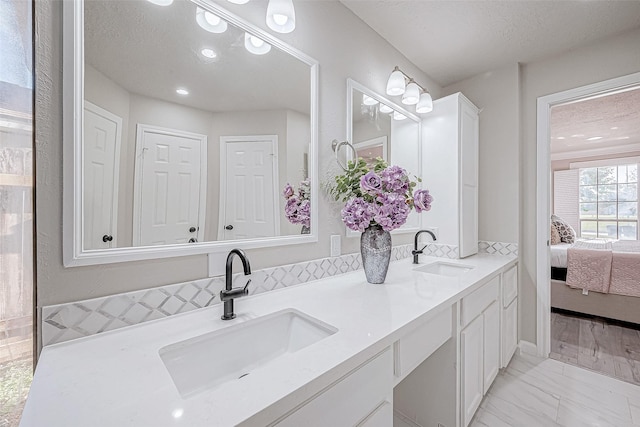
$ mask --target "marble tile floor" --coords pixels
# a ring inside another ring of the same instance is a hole
[[[526,355],[515,355],[508,367],[501,372],[483,400],[470,425],[472,427],[629,427],[640,426],[640,386],[621,381],[592,371],[551,359],[541,359]]]
[[[638,327],[604,319],[585,316],[569,312],[551,312],[551,358],[588,369],[635,384],[640,386],[640,331]]]

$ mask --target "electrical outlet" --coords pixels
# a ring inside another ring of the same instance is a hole
[[[330,250],[331,254],[332,257],[336,257],[341,255],[341,236],[339,235],[331,235],[331,246]]]

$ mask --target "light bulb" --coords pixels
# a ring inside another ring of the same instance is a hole
[[[264,41],[254,36],[250,36],[250,42],[254,47],[259,48],[264,45]]]
[[[418,103],[420,95],[420,88],[415,82],[411,81],[407,86],[405,91],[402,97],[402,103],[406,105],[414,105]]]
[[[292,0],[269,0],[267,7],[266,22],[269,28],[274,31],[281,33],[291,33],[295,28],[295,10]]]
[[[425,92],[420,95],[419,103],[416,106],[416,112],[422,114],[431,112],[433,109],[433,101],[431,95],[427,92]]]
[[[405,91],[405,79],[403,74],[397,67],[391,74],[388,80],[387,84],[386,93],[392,96],[402,95]]]
[[[205,57],[209,59],[213,59],[217,57],[217,54],[211,49],[207,48],[203,48],[201,51],[201,54]]]
[[[227,22],[223,20],[215,14],[205,10],[197,6],[196,11],[196,21],[200,27],[209,32],[214,33],[224,33],[227,29]]]

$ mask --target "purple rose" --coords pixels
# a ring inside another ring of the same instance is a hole
[[[433,197],[429,194],[429,190],[418,190],[414,192],[414,204],[415,210],[419,213],[425,211],[429,211],[431,208],[431,204],[433,201]]]
[[[371,171],[361,177],[360,182],[360,187],[363,192],[374,195],[380,193],[382,186],[382,181],[380,177],[375,172]]]
[[[290,197],[294,195],[294,190],[290,184],[288,183],[284,186],[283,193],[282,193],[285,199],[289,199]]]

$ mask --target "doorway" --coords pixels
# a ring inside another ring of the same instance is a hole
[[[537,210],[536,214],[537,230],[536,256],[537,260],[536,274],[537,278],[537,351],[540,356],[549,357],[551,350],[551,259],[549,245],[549,237],[551,209],[551,186],[552,182],[551,169],[551,112],[553,107],[573,103],[600,96],[604,96],[640,85],[640,72],[631,75],[613,79],[582,87],[538,98],[537,111],[537,196]],[[586,226],[591,226],[587,218],[583,218]],[[580,227],[581,218],[577,216]]]
[[[138,124],[137,128],[135,174],[134,179],[133,246],[147,246],[186,243],[195,243],[203,240],[205,223],[207,166],[207,136],[170,129]]]

